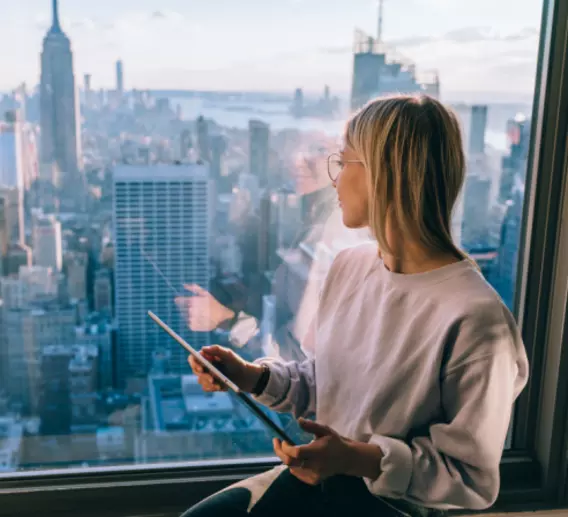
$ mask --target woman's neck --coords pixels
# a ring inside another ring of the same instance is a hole
[[[384,253],[379,250],[379,254],[388,270],[396,273],[411,274],[422,273],[437,269],[441,267],[455,263],[461,260],[452,253],[434,252],[427,250],[414,248],[416,249],[404,249],[396,256]]]

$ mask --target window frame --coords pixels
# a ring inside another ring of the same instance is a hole
[[[512,437],[512,451],[507,451],[503,459],[503,467],[515,464],[519,457],[524,457],[522,462],[532,474],[532,488],[520,497],[531,498],[534,492],[534,503],[552,505],[564,505],[567,498],[562,496],[562,462],[566,474],[566,421],[568,402],[568,366],[565,313],[566,309],[565,290],[567,277],[563,267],[562,253],[568,236],[561,234],[561,215],[568,202],[566,174],[568,155],[567,135],[568,105],[568,4],[562,0],[546,0],[543,7],[535,96],[531,126],[531,145],[529,154],[521,246],[522,260],[519,264],[516,299],[517,314],[531,367],[530,379],[516,406]],[[505,491],[499,501],[507,505],[511,502]]]
[[[563,0],[544,0],[527,176],[516,300],[517,312],[531,366],[531,378],[516,406],[512,438],[513,449],[505,453],[501,466],[502,489],[495,509],[508,510],[551,507],[568,504],[568,327],[566,323],[568,268],[561,259],[568,249],[568,225],[561,226],[561,212],[568,221],[568,80],[568,3]],[[84,470],[72,469],[62,471],[18,473],[9,478],[0,479],[0,516],[36,516],[42,507],[59,516],[74,515],[79,507],[83,517],[176,515],[193,504],[229,484],[278,465],[272,457],[195,463],[135,465]]]

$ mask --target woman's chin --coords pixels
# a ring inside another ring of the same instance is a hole
[[[364,227],[365,225],[364,221],[359,220],[358,218],[350,217],[344,211],[342,217],[343,222],[344,226],[350,229],[358,229]]]

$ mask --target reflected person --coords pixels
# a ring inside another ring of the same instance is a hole
[[[327,156],[313,155],[309,157],[301,156],[296,161],[295,174],[296,184],[304,217],[288,249],[297,249],[301,243],[308,243],[313,246],[319,243],[329,243],[332,238],[337,236],[336,227],[330,217],[336,206],[335,194],[329,183],[326,160]],[[261,315],[251,307],[255,304],[250,302],[251,309],[240,309],[222,304],[212,293],[195,284],[186,284],[185,288],[192,295],[177,299],[177,303],[184,312],[189,327],[192,331],[205,332],[220,330],[227,334],[230,345],[237,349],[242,349],[259,333]],[[309,274],[301,292],[290,292],[287,263],[280,263],[274,272],[273,289],[277,293],[277,307],[273,347],[284,352],[285,358],[300,357],[304,354],[299,347],[311,319],[306,312],[314,312],[317,305],[318,288],[314,286],[318,279],[316,274]],[[299,314],[292,305],[296,305],[292,300],[301,299],[303,312]],[[314,264],[312,270],[318,265]],[[302,323],[308,319],[307,324]]]

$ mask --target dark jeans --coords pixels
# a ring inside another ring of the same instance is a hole
[[[370,493],[362,479],[344,476],[331,478],[318,486],[311,486],[302,482],[292,475],[288,469],[278,468],[267,473],[259,475],[232,486],[206,499],[186,512],[182,517],[336,517],[364,516],[375,517],[436,517],[443,513],[414,505],[398,500],[379,498]]]

